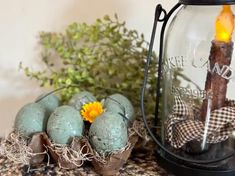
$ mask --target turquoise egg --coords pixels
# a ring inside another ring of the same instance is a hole
[[[47,132],[50,138],[54,143],[59,144],[69,144],[71,141],[73,137],[78,136],[78,137],[83,135],[84,125],[83,119],[82,118],[79,112],[74,108],[70,106],[65,105],[55,109],[55,110],[51,115],[48,120],[47,127]]]
[[[41,105],[37,103],[29,103],[21,108],[19,112],[17,114],[15,120],[14,126],[15,130],[24,136],[28,137],[33,135],[34,133],[39,132],[45,131],[46,127],[46,122],[47,124],[48,117],[46,113],[46,109]]]
[[[40,104],[46,108],[48,116],[50,116],[50,115],[56,108],[60,106],[61,103],[60,100],[56,95],[52,94],[51,94],[47,96],[44,96],[47,94],[43,94],[39,96],[36,100],[36,102]]]
[[[125,123],[122,118],[118,114],[114,114],[110,112],[104,112],[103,114],[97,117],[91,125],[89,131],[89,140],[92,146],[98,153],[102,155],[114,151],[119,150],[126,146],[128,141],[128,137],[126,124]]]
[[[107,97],[104,103],[104,109],[109,112],[121,114],[125,121],[128,125],[132,123],[135,119],[134,110],[134,108],[131,102],[124,96],[120,94],[114,94],[112,95]]]
[[[89,103],[89,102],[93,102],[97,101],[93,94],[87,91],[82,91],[82,92],[75,94],[70,100],[68,104],[69,105],[75,107],[75,110],[76,108],[79,112],[80,111],[83,105]]]

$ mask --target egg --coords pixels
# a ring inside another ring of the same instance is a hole
[[[16,116],[14,126],[15,130],[24,136],[28,137],[33,135],[34,133],[39,132],[45,131],[46,127],[46,122],[47,124],[48,117],[46,113],[46,109],[40,104],[36,103],[31,103],[27,104],[20,109]]]
[[[60,106],[61,103],[59,98],[56,95],[52,94],[51,94],[47,96],[44,96],[47,94],[43,94],[39,96],[36,100],[36,102],[40,104],[45,107],[48,115],[49,117],[50,115],[56,108]]]
[[[82,91],[82,92],[75,94],[70,100],[68,104],[69,105],[75,107],[75,110],[76,108],[79,112],[80,111],[83,105],[90,102],[94,102],[97,101],[95,97],[94,98],[93,94],[87,91]]]
[[[102,155],[114,151],[119,150],[126,146],[128,141],[128,137],[126,124],[120,116],[119,114],[114,114],[110,112],[104,112],[103,114],[97,117],[91,125],[89,131],[89,140],[92,146],[98,153]]]
[[[65,105],[55,109],[55,110],[51,115],[48,120],[47,127],[47,132],[50,138],[54,143],[59,144],[69,144],[71,141],[73,137],[78,136],[78,137],[83,135],[84,125],[83,119],[82,118],[79,112],[74,108],[70,106]]]
[[[130,125],[134,120],[135,118],[134,112],[134,108],[131,102],[124,96],[120,94],[114,94],[112,95],[107,97],[105,101],[104,102],[104,106],[105,110],[109,112],[121,114],[122,116],[125,120],[126,124]]]

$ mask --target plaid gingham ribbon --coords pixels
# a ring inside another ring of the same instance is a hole
[[[173,108],[173,112],[169,116],[166,122],[166,133],[167,139],[174,148],[181,148],[185,144],[193,140],[202,141],[205,127],[202,121],[196,119],[196,116],[200,115],[200,109],[193,105],[189,105],[182,101],[180,97],[176,95],[175,100],[175,104]],[[221,142],[227,139],[231,133],[235,130],[235,107],[233,107],[234,103],[232,102],[228,102],[228,106],[212,111],[211,114],[209,123],[208,127],[207,138],[207,143],[216,143]]]

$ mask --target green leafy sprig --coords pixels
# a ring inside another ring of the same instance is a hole
[[[84,90],[90,91],[99,96],[103,97],[118,92],[123,94],[129,98],[133,103],[135,107],[139,108],[139,102],[140,90],[142,85],[144,73],[145,60],[147,53],[148,44],[145,39],[143,34],[139,34],[136,30],[131,30],[127,28],[125,22],[120,22],[116,14],[113,20],[107,15],[101,19],[97,19],[95,23],[90,25],[86,23],[74,23],[68,26],[64,33],[42,32],[40,34],[40,43],[43,48],[41,61],[46,65],[45,69],[38,71],[34,71],[21,65],[20,68],[24,70],[25,74],[30,78],[38,81],[42,87],[49,87],[57,88],[70,85],[78,85],[78,87],[71,87],[60,92],[61,98],[64,102],[69,100],[74,93]],[[154,102],[155,104],[156,66],[156,56],[153,54],[152,66],[149,71],[148,90],[147,95],[146,93],[147,112],[153,112]]]

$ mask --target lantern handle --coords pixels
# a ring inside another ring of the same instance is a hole
[[[148,77],[148,72],[151,60],[153,48],[157,25],[158,22],[163,22],[162,28],[161,30],[159,51],[158,68],[157,89],[156,103],[155,112],[155,125],[157,125],[158,121],[158,112],[160,101],[160,84],[162,67],[163,53],[163,48],[164,34],[166,27],[168,21],[173,13],[182,5],[181,3],[177,3],[167,14],[160,4],[156,6],[154,22],[151,37],[145,68],[144,75],[144,79],[142,88],[141,93],[140,102],[141,100],[141,108],[143,120],[148,132],[154,141],[159,147],[162,151],[166,152],[170,156],[179,160],[185,164],[191,165],[198,166],[198,164],[209,164],[216,163],[222,161],[231,157],[235,154],[235,151],[232,151],[225,155],[225,156],[211,160],[198,160],[188,159],[181,156],[177,155],[166,148],[164,146],[158,138],[154,134],[150,128],[147,122],[144,105],[144,98]],[[163,12],[164,14],[163,18],[159,18]]]

